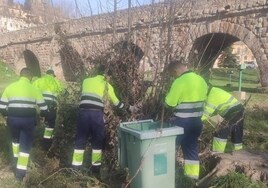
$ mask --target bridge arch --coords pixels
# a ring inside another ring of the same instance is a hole
[[[189,62],[191,62],[196,68],[200,67],[201,74],[206,75],[209,69],[213,64],[215,59],[217,58],[221,51],[235,42],[241,41],[247,45],[256,59],[260,71],[261,83],[262,86],[268,86],[268,77],[267,73],[268,69],[267,56],[262,49],[264,45],[257,35],[250,30],[237,24],[232,23],[224,21],[218,21],[208,24],[199,26],[198,31],[194,38],[192,38],[192,47],[190,51],[188,56]]]
[[[27,49],[23,51],[23,54],[26,66],[32,70],[34,76],[39,77],[41,76],[41,73],[39,61],[36,55],[30,50]]]

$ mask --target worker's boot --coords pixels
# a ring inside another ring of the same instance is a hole
[[[26,171],[25,170],[17,169],[16,169],[16,175],[15,173],[16,179],[16,180],[22,182],[26,174]]]
[[[98,166],[92,165],[90,169],[91,173],[91,175],[92,175],[98,179],[102,178],[101,177],[100,172],[101,166],[100,165]]]
[[[14,173],[15,175],[16,173],[16,171],[17,167],[16,169],[17,165],[18,157],[13,157],[12,166],[12,170]]]
[[[77,165],[72,165],[72,169],[77,170],[75,171],[81,172],[82,170],[82,165],[76,166]]]
[[[101,166],[100,165],[98,166],[92,165],[90,169],[92,173],[100,173],[100,170]]]
[[[51,139],[47,139],[43,138],[42,141],[42,148],[44,151],[48,151],[50,148],[52,144],[53,140]]]

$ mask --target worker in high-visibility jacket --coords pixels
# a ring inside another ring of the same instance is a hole
[[[36,124],[37,119],[36,118],[36,105],[40,108],[40,116],[46,116],[47,112],[47,106],[40,91],[34,87],[31,83],[32,75],[31,70],[27,68],[23,68],[20,73],[20,79],[6,87],[4,91],[0,100],[0,111],[3,115],[7,116],[7,124],[10,128],[12,139],[12,147],[13,155],[16,160],[16,178],[21,181],[25,177],[28,163],[30,150],[33,142],[34,131]]]
[[[223,119],[223,120],[219,126],[219,130],[215,132],[212,145],[212,151],[217,152],[224,153],[227,143],[227,137],[231,132],[231,140],[234,146],[233,149],[236,150],[241,150],[242,148],[243,131],[244,113],[244,108],[242,104],[235,98],[229,93],[219,88],[211,86],[208,91],[208,96],[204,110],[204,113],[202,119],[204,121],[209,121],[209,117],[216,115],[220,115]]]
[[[168,65],[167,69],[170,75],[176,78],[173,82],[169,91],[165,99],[166,106],[173,108],[174,115],[171,119],[171,123],[177,126],[184,128],[184,134],[180,142],[184,158],[184,174],[194,179],[199,179],[199,174],[200,164],[198,154],[198,138],[200,135],[203,127],[201,119],[203,113],[203,109],[204,105],[207,95],[207,85],[205,81],[202,77],[191,71],[187,67],[181,60],[174,60]]]
[[[105,67],[101,65],[98,68],[96,76],[87,78],[83,81],[82,90],[79,107],[77,127],[77,131],[75,141],[75,147],[72,162],[72,166],[76,169],[80,169],[82,166],[85,148],[89,137],[91,137],[91,145],[92,149],[91,160],[91,172],[95,173],[99,173],[100,171],[102,155],[102,151],[104,148],[105,137],[104,114],[104,100],[108,99],[112,102],[114,106],[123,110],[124,104],[119,101],[115,94],[112,86],[108,82],[105,77]]]
[[[64,89],[64,87],[55,77],[54,71],[50,68],[46,73],[45,75],[38,79],[33,82],[33,85],[41,91],[49,110],[47,117],[45,119],[45,123],[46,125],[43,136],[42,145],[45,150],[49,149],[52,143],[53,139],[55,125],[56,121],[57,113],[57,97]]]

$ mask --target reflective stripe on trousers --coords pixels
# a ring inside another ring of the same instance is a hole
[[[185,160],[184,165],[184,173],[185,175],[194,179],[198,179],[199,177],[200,166],[199,161],[195,160]]]
[[[26,171],[27,169],[27,167],[29,159],[29,153],[19,152],[19,154],[17,164],[17,169],[24,170]]]
[[[13,155],[16,159],[19,155],[19,143],[12,142],[12,147]]]
[[[43,138],[48,139],[52,139],[53,135],[54,128],[47,128],[46,126],[44,133]]]
[[[91,162],[92,160],[92,165],[96,166],[100,166],[101,165],[102,151],[103,150],[94,150],[93,148],[92,153],[92,158]]]
[[[84,156],[84,151],[86,150],[81,150],[75,149],[73,154],[72,165],[75,166],[80,166],[82,165]]]
[[[243,147],[242,143],[236,143],[238,144],[234,144],[234,150],[236,151],[244,149],[243,148]]]
[[[227,139],[223,139],[215,137],[213,138],[212,151],[224,153],[227,143]]]

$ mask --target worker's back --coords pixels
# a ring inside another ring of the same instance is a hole
[[[100,75],[96,75],[98,76],[88,78],[83,81],[82,87],[82,91],[80,103],[80,108],[86,108],[101,109],[105,108],[104,107],[103,101],[105,96],[106,97],[116,106],[121,106],[121,104],[114,92],[114,90],[112,86],[105,80],[104,76]]]
[[[19,117],[30,116],[34,117],[36,114],[36,108],[35,110],[36,105],[41,105],[45,106],[42,95],[41,94],[35,87],[33,87],[28,79],[24,77],[22,77],[17,81],[8,86],[7,87],[4,92],[1,99],[1,103],[5,103],[5,105],[0,105],[4,107],[6,106],[8,109],[8,115],[13,116]]]
[[[174,111],[174,115],[176,116],[185,118],[186,117],[200,117],[202,116],[204,101],[206,100],[207,94],[207,85],[204,79],[200,76],[190,71],[187,71],[180,76],[174,81],[168,94],[166,97],[166,104],[167,104],[172,107],[175,107]]]
[[[208,96],[205,107],[204,116],[205,117],[202,117],[203,120],[206,119],[214,114],[216,115],[217,114],[221,115],[223,118],[228,111],[230,109],[233,107],[241,104],[238,100],[229,93],[225,91],[222,89],[216,87],[212,87],[209,91]]]

